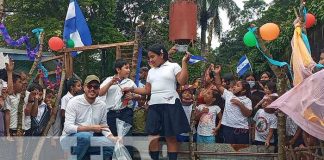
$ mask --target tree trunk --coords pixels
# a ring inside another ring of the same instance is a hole
[[[5,14],[4,11],[4,0],[0,0],[0,22],[2,22],[2,20]]]
[[[208,25],[208,19],[207,4],[206,0],[203,0],[202,3],[200,14],[200,18],[201,32],[201,56],[206,57],[208,53],[207,49],[206,48],[206,33]],[[206,65],[202,64],[202,68],[204,71],[205,66]]]
[[[213,36],[213,29],[215,21],[214,17],[209,24],[208,29],[208,36],[207,40],[208,39],[207,51],[208,53],[211,48],[211,44]]]
[[[207,3],[206,0],[203,0],[202,3],[200,17],[201,33],[201,49],[203,56],[206,52],[205,53],[206,46],[206,34],[208,23],[208,19],[206,3]]]

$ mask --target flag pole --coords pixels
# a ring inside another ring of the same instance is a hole
[[[245,55],[247,58],[249,62],[250,66],[250,70],[253,75],[254,73],[252,67],[252,65],[249,60],[247,55]]]

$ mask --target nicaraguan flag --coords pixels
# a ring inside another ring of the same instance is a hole
[[[204,62],[208,61],[203,57],[195,55],[191,55],[188,63],[190,64],[194,64],[201,61],[206,61]]]
[[[238,64],[237,67],[237,71],[236,71],[239,76],[241,76],[247,71],[251,68],[251,66],[247,57],[245,56],[247,55],[243,55],[240,59]]]
[[[66,41],[70,39],[74,40],[75,47],[79,47],[91,45],[92,41],[91,34],[86,21],[80,8],[76,0],[70,0],[70,1],[65,21],[64,28],[64,34],[63,32],[64,40]]]

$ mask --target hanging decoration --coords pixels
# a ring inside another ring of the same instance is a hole
[[[251,32],[256,41],[256,46],[258,49],[267,60],[269,63],[275,66],[281,67],[286,66],[287,66],[288,69],[291,76],[292,78],[292,74],[290,65],[286,62],[281,62],[273,59],[269,57],[264,53],[260,47],[260,46],[255,35],[255,31],[258,29],[255,27],[251,27],[247,29],[250,31],[248,32]]]
[[[38,64],[38,68],[39,68],[37,77],[42,78],[44,82],[44,83],[47,87],[48,88],[53,90],[56,88],[54,87],[59,87],[61,79],[62,67],[62,66],[61,62],[57,62],[59,63],[57,64],[55,72],[56,76],[56,82],[54,83],[49,80],[48,76],[48,72],[46,68],[40,63]]]
[[[13,47],[19,47],[23,45],[24,44],[26,45],[27,55],[28,56],[30,60],[34,60],[35,57],[39,50],[39,48],[40,44],[38,43],[34,49],[32,49],[29,38],[28,36],[23,36],[17,40],[13,40],[10,36],[4,24],[2,23],[0,23],[0,32],[5,42],[9,45]],[[39,39],[41,31],[42,33],[43,31],[43,29],[39,28],[33,30],[33,34],[34,32],[38,38]]]
[[[308,51],[308,49],[304,42],[302,38],[302,28],[300,23],[296,23],[295,26],[294,34],[291,43],[292,50],[291,59],[291,63],[293,67],[294,78],[293,80],[294,86],[300,84],[303,80],[311,75],[312,75],[312,71],[314,67],[316,64],[312,57]]]

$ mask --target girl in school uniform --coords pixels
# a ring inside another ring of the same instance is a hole
[[[82,90],[82,85],[80,80],[74,78],[67,80],[67,86],[68,92],[62,97],[61,102],[61,115],[63,119],[63,123],[64,123],[65,113],[66,107],[68,103],[68,101],[72,98],[77,95],[79,95]]]
[[[149,147],[150,155],[153,160],[159,160],[159,137],[164,136],[166,140],[168,148],[168,159],[173,160],[177,159],[177,152],[178,150],[176,136],[181,133],[185,133],[191,131],[178,94],[176,90],[177,84],[184,85],[188,82],[188,72],[187,63],[190,57],[188,51],[182,60],[182,68],[176,63],[172,63],[168,61],[168,53],[164,46],[160,44],[155,44],[149,48],[148,53],[149,61],[152,66],[148,73],[147,82],[144,88],[126,88],[125,91],[130,91],[134,93],[145,95],[150,95],[148,113],[146,127],[146,131],[149,135],[150,144]]]
[[[197,107],[196,108],[195,113],[196,117],[195,117],[198,122],[197,133],[197,143],[215,143],[215,135],[217,135],[219,130],[221,126],[221,120],[222,116],[221,109],[216,103],[221,97],[219,93],[215,90],[211,89],[208,89],[204,94],[204,98],[205,104],[202,104]],[[216,124],[216,117],[218,117],[218,124]]]
[[[248,118],[252,113],[252,101],[248,98],[250,94],[250,87],[248,83],[244,81],[237,81],[235,85],[233,86],[232,91],[227,90],[221,85],[222,83],[220,75],[221,70],[220,66],[213,67],[215,74],[215,80],[218,91],[222,94],[222,97],[225,101],[225,106],[221,123],[223,131],[224,143],[235,144],[249,144],[249,127]]]

